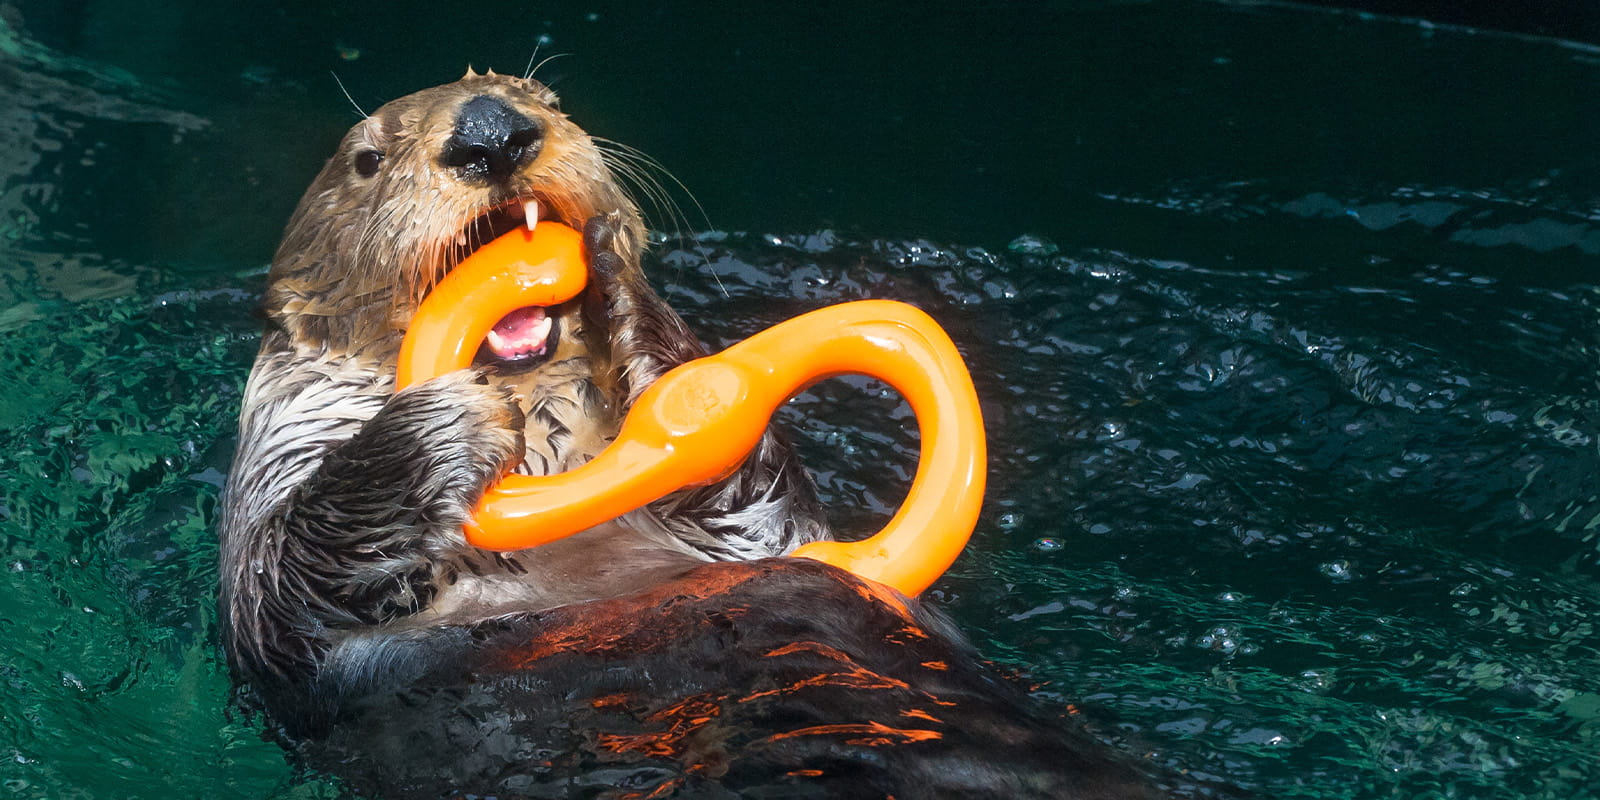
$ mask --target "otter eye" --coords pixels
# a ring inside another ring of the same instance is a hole
[[[365,178],[370,178],[376,174],[384,157],[382,152],[374,150],[366,150],[357,154],[354,164],[357,174]]]

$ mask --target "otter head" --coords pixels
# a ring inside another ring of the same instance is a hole
[[[607,215],[616,234],[613,246],[623,262],[621,280],[645,286],[637,261],[645,233],[637,207],[617,181],[590,137],[559,111],[556,94],[536,80],[470,72],[460,80],[390,102],[351,129],[298,205],[272,266],[266,313],[300,346],[325,348],[392,362],[405,327],[430,287],[478,246],[517,226],[551,218],[581,230],[591,217]],[[580,299],[557,307],[522,309],[500,322],[479,358],[496,366],[502,383],[523,384],[540,365],[574,356],[604,358],[604,320],[585,320]]]

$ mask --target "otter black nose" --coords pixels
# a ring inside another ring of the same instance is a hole
[[[511,175],[517,167],[535,158],[542,147],[544,131],[542,124],[519,113],[501,100],[492,96],[480,95],[465,103],[459,112],[452,135],[444,146],[441,161],[444,165],[458,170],[464,177],[503,181]]]

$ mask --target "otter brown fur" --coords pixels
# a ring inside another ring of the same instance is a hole
[[[718,485],[688,490],[558,543],[507,555],[467,546],[461,527],[484,488],[510,470],[542,475],[584,463],[606,445],[637,395],[665,371],[704,352],[678,316],[651,291],[639,265],[646,238],[639,212],[591,138],[559,112],[555,95],[536,80],[470,73],[458,81],[388,103],[352,129],[301,200],[271,267],[265,305],[268,326],[245,392],[237,451],[220,522],[224,646],[234,669],[297,741],[322,741],[314,762],[390,794],[432,796],[456,791],[507,796],[564,796],[601,765],[627,764],[659,791],[729,791],[781,785],[854,797],[839,787],[867,787],[866,796],[1146,796],[1133,774],[1035,715],[1020,692],[993,677],[940,617],[820,563],[775,557],[829,534],[808,478],[786,445],[770,433],[740,470]],[[580,299],[542,311],[553,323],[549,345],[536,360],[495,360],[395,392],[394,367],[404,327],[429,287],[478,244],[512,224],[530,199],[553,218],[583,230],[591,286]]]

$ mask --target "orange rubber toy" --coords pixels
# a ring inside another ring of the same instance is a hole
[[[847,373],[870,375],[886,382],[905,396],[918,419],[921,442],[920,464],[903,505],[880,533],[859,542],[814,542],[789,554],[822,561],[915,596],[937,579],[957,557],[975,527],[984,488],[986,462],[984,433],[976,394],[969,375],[952,341],[928,315],[904,303],[871,299],[832,306],[780,323],[718,354],[687,362],[667,373],[643,393],[628,414],[615,441],[590,462],[564,473],[539,477],[507,475],[485,495],[467,528],[468,542],[487,549],[516,550],[556,540],[617,517],[682,488],[711,483],[733,472],[758,442],[777,406],[816,381]],[[480,248],[442,280],[415,314],[402,347],[398,377],[400,387],[468,366],[479,343],[502,316],[527,305],[555,305],[578,295],[586,281],[579,234],[562,225],[542,221],[532,234],[520,228]]]

